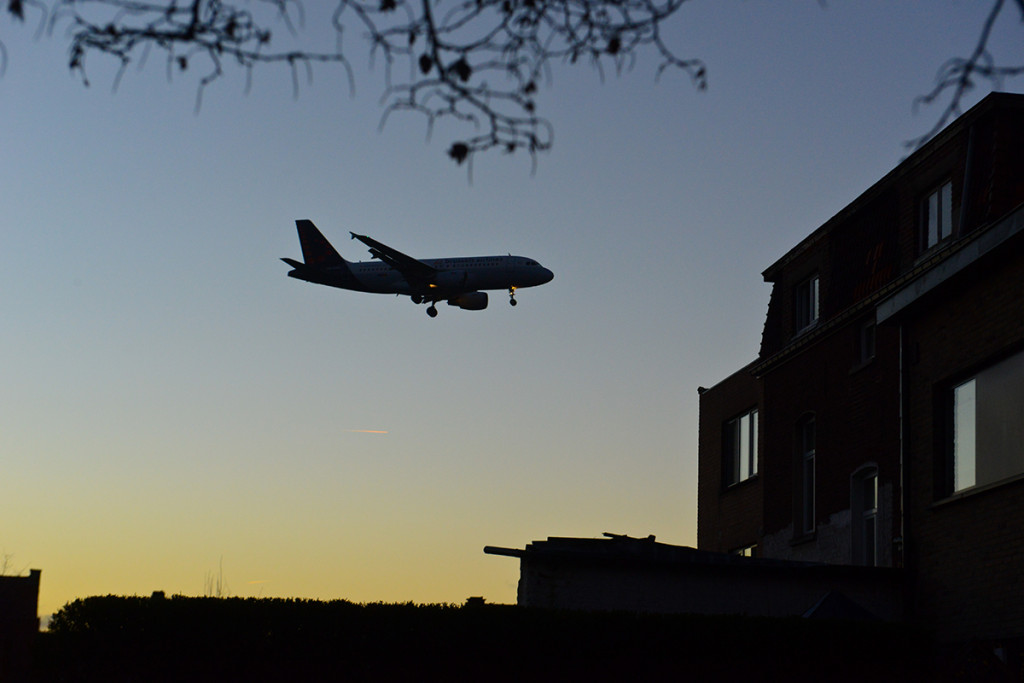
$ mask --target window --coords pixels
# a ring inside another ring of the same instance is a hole
[[[974,486],[976,482],[975,462],[976,458],[976,380],[972,379],[954,388],[953,393],[953,490],[957,491]]]
[[[797,285],[795,292],[795,331],[798,333],[810,327],[817,321],[819,314],[819,278],[817,274]]]
[[[815,446],[816,436],[815,421],[813,415],[803,419],[798,425],[797,433],[799,479],[797,510],[800,518],[798,528],[802,534],[809,534],[815,531],[815,460],[816,450]]]
[[[923,202],[921,212],[922,250],[930,249],[952,235],[952,183],[947,181],[929,194]]]
[[[851,489],[852,543],[853,563],[865,566],[878,566],[877,537],[878,495],[878,470],[874,465],[860,469],[853,475]]]
[[[758,409],[753,409],[725,424],[723,450],[725,469],[725,481],[727,486],[743,481],[757,474],[758,462]]]
[[[874,318],[870,318],[860,324],[858,335],[858,345],[859,365],[865,365],[875,357],[876,325]]]
[[[951,440],[949,451],[951,455],[947,467],[952,493],[992,483],[1024,473],[1024,353],[1019,353],[984,370],[953,387],[951,393]]]
[[[732,551],[732,554],[744,557],[755,557],[756,553],[757,545],[753,544],[744,547],[738,548]]]

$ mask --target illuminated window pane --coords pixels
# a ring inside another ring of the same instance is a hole
[[[758,411],[755,410],[750,413],[750,431],[751,435],[750,446],[750,471],[752,475],[758,473]]]
[[[983,371],[976,376],[976,485],[982,485],[1009,478],[1024,472],[1024,354],[1018,354]]]
[[[976,385],[973,379],[954,388],[954,425],[953,448],[953,490],[958,491],[974,486],[976,481]]]
[[[878,471],[876,467],[864,467],[853,476],[851,494],[851,510],[853,518],[852,531],[852,557],[854,564],[866,566],[877,566],[878,562],[877,532],[878,508]]]
[[[922,205],[922,248],[927,250],[952,235],[952,187],[951,182],[946,182],[927,196]]]
[[[723,447],[726,469],[726,485],[734,484],[747,479],[757,474],[758,456],[757,410],[754,409],[726,423],[724,431],[725,437]]]
[[[952,391],[952,441],[950,447],[951,492],[958,492],[974,486],[983,486],[1024,474],[1024,353],[1020,353],[978,372],[973,378],[954,387]]]
[[[870,476],[866,476],[862,478],[863,486],[863,507],[866,511],[875,509],[877,506],[877,474],[873,472]]]
[[[815,275],[797,286],[795,293],[795,331],[799,332],[813,325],[819,318],[820,286],[819,277]]]
[[[749,445],[750,433],[750,422],[747,415],[738,421],[739,435],[738,437],[739,479],[744,480],[750,477],[750,450]]]

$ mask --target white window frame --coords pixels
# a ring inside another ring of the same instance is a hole
[[[987,367],[953,386],[949,395],[950,430],[948,467],[950,491],[955,494],[977,487],[989,485],[1024,475],[1024,352],[1019,352]]]
[[[879,566],[878,521],[879,490],[878,485],[878,468],[874,465],[868,465],[855,472],[851,478],[851,503],[853,564],[867,566]]]
[[[817,323],[820,312],[820,280],[818,274],[814,274],[797,285],[794,292],[794,311],[795,333],[798,334],[812,327]]]
[[[972,378],[953,387],[953,428],[952,451],[952,489],[954,493],[976,486],[976,378]]]
[[[927,194],[921,204],[921,233],[922,251],[927,251],[952,236],[952,180],[947,180]]]
[[[749,479],[757,475],[759,463],[758,442],[759,410],[755,407],[725,423],[724,456],[726,460],[727,487]]]

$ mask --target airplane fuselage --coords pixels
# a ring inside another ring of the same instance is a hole
[[[311,281],[361,292],[408,295],[436,295],[440,299],[456,294],[479,290],[498,290],[535,286],[550,281],[549,272],[534,260],[524,257],[507,255],[498,256],[421,259],[423,263],[439,271],[434,282],[428,284],[410,283],[400,271],[380,261],[352,262],[339,266],[324,269],[318,273],[309,273]],[[305,279],[307,274],[297,270],[289,271],[290,276]]]

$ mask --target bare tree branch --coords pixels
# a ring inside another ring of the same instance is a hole
[[[39,11],[40,15],[40,28],[36,36],[40,34],[45,23],[46,9],[38,0],[7,0],[6,12],[13,19],[19,23],[24,23],[25,19],[25,10],[26,6],[30,6]],[[8,58],[6,47],[0,39],[0,77],[5,73]]]
[[[169,75],[184,72],[201,60],[204,71],[198,83],[197,109],[206,87],[224,75],[228,63],[247,71],[247,89],[256,64],[283,63],[291,70],[294,90],[298,93],[300,68],[310,76],[313,63],[337,63],[345,68],[351,89],[355,80],[341,41],[348,30],[357,30],[367,39],[371,60],[382,59],[385,71],[382,126],[397,112],[412,111],[426,116],[428,133],[439,119],[451,119],[476,132],[450,144],[446,153],[460,164],[478,152],[498,147],[508,152],[526,151],[532,158],[551,147],[554,127],[537,113],[538,84],[551,78],[550,67],[554,62],[574,63],[583,58],[601,71],[607,62],[620,71],[643,51],[651,51],[659,58],[658,75],[670,67],[687,73],[699,89],[706,87],[706,70],[699,60],[678,58],[663,41],[659,26],[687,0],[338,0],[331,19],[336,38],[335,49],[327,51],[274,51],[272,33],[255,6],[267,7],[290,33],[304,20],[299,0],[261,0],[243,5],[239,0],[58,0],[48,20],[51,32],[66,25],[70,39],[69,66],[88,85],[86,58],[100,52],[121,62],[114,88],[130,62],[141,62],[153,48],[164,51]]]
[[[321,53],[309,51],[274,52],[270,50],[272,31],[256,19],[253,11],[219,0],[190,0],[182,5],[176,0],[59,0],[50,15],[49,24],[51,31],[66,20],[70,36],[69,67],[80,75],[87,86],[86,59],[90,53],[102,53],[120,60],[121,69],[115,80],[115,88],[124,70],[133,60],[142,59],[154,47],[165,51],[169,73],[185,71],[202,57],[207,72],[200,78],[197,95],[197,109],[205,87],[223,75],[225,57],[249,73],[259,63],[283,62],[291,67],[294,86],[298,90],[298,75],[294,65],[318,62],[335,62],[344,66],[352,89],[355,85],[349,63],[340,52]],[[301,5],[295,0],[259,0],[263,5],[274,10],[279,21],[293,34],[292,13],[301,16]]]
[[[69,67],[88,85],[86,59],[97,53],[112,57],[120,64],[112,84],[116,90],[129,64],[142,64],[154,50],[164,53],[167,77],[199,70],[195,107],[199,110],[205,89],[233,67],[244,70],[248,93],[256,66],[277,63],[288,67],[295,97],[299,95],[301,73],[311,82],[314,64],[340,64],[354,93],[355,79],[343,42],[352,33],[364,40],[372,65],[380,60],[384,70],[381,128],[396,114],[409,111],[425,116],[428,137],[441,119],[453,122],[458,132],[446,149],[448,156],[460,165],[486,149],[528,153],[535,166],[538,154],[551,148],[555,129],[538,111],[539,86],[551,82],[554,65],[586,62],[602,76],[609,67],[619,73],[632,67],[641,55],[654,55],[657,79],[667,70],[685,73],[699,90],[707,87],[706,65],[699,59],[678,57],[662,38],[662,25],[688,0],[334,0],[329,19],[335,45],[326,49],[279,49],[273,39],[272,24],[297,40],[305,19],[302,0],[54,0],[49,13],[39,0],[7,0],[7,15],[23,21],[26,5],[38,7],[50,32],[65,30],[69,39]],[[931,130],[907,145],[918,147],[960,114],[964,97],[982,80],[999,88],[1005,78],[1024,75],[1024,65],[999,65],[989,50],[993,28],[1007,5],[1014,5],[1024,21],[1024,0],[993,0],[975,47],[970,56],[951,59],[940,68],[933,90],[915,99],[915,107],[948,100]],[[0,73],[6,65],[8,55],[0,42]]]
[[[907,147],[917,148],[933,137],[951,121],[962,113],[962,102],[965,96],[975,88],[978,80],[988,81],[994,89],[1001,88],[1005,78],[1024,74],[1024,65],[999,65],[989,50],[989,43],[994,25],[1006,5],[1006,0],[995,0],[987,15],[977,42],[970,56],[953,58],[944,63],[937,74],[935,86],[931,91],[915,99],[914,106],[930,105],[948,94],[949,100],[933,127],[925,134],[908,142]],[[1020,20],[1024,23],[1024,0],[1013,0],[1020,13]]]

